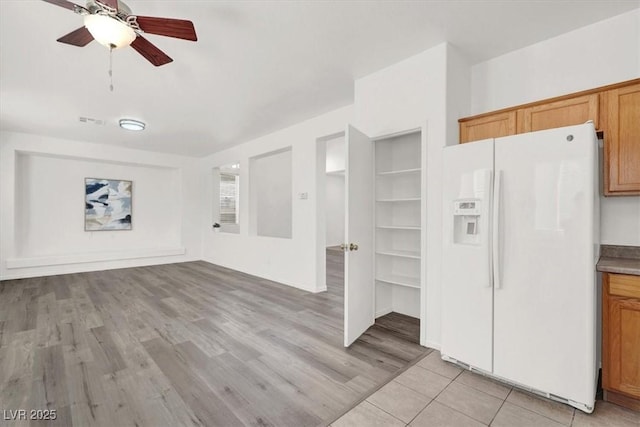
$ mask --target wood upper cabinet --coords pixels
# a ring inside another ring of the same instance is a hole
[[[506,112],[493,114],[476,118],[466,121],[459,122],[460,130],[460,142],[462,143],[497,137],[512,135],[516,134],[516,111],[510,111]]]
[[[581,124],[592,119],[596,130],[601,131],[604,136],[604,194],[608,196],[615,195],[640,195],[640,78],[624,82],[505,109],[459,120],[460,132],[460,143],[566,126]]]
[[[605,399],[640,411],[640,276],[636,276],[608,273],[603,273],[603,339],[602,364],[603,386],[605,393]]]
[[[604,119],[604,140],[605,194],[609,195],[614,194],[629,195],[640,194],[640,83],[634,85],[618,88],[604,92],[603,105],[605,114]]]
[[[524,132],[529,132],[581,124],[586,122],[592,120],[596,129],[599,129],[599,108],[598,93],[537,105],[523,109]]]

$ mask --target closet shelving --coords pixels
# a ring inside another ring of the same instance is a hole
[[[375,187],[376,205],[376,227],[375,231],[376,253],[375,271],[376,287],[376,311],[380,314],[394,309],[397,304],[394,299],[405,299],[399,304],[406,307],[409,300],[419,301],[421,278],[421,171],[421,134],[419,131],[402,135],[375,140],[375,163],[376,183]]]
[[[405,250],[392,250],[378,249],[376,253],[379,255],[393,256],[397,257],[401,257],[415,259],[420,259],[421,257],[419,251]]]
[[[418,202],[422,199],[418,198],[391,198],[387,199],[377,199],[377,202],[407,202],[418,201]]]

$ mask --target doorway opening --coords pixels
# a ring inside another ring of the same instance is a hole
[[[413,188],[414,180],[421,180],[420,168],[405,171],[377,171],[380,161],[396,161],[405,138],[394,135],[393,142],[371,140],[350,126],[349,131],[334,134],[317,139],[316,189],[317,199],[317,290],[326,290],[332,301],[343,302],[341,309],[333,307],[332,312],[344,315],[345,346],[350,346],[362,333],[365,340],[381,331],[406,342],[420,343],[420,315],[404,306],[412,308],[420,300],[416,285],[389,279],[391,273],[415,274],[414,267],[420,266],[420,226],[412,224],[406,227],[393,227],[400,220],[419,218],[420,195],[406,194],[396,202],[396,191],[420,191]],[[384,145],[394,149],[377,159],[365,153]],[[380,215],[381,229],[394,228],[376,241],[375,237],[379,231],[373,219]],[[416,247],[414,252],[400,251],[409,239]],[[410,154],[410,161],[421,162],[420,151]],[[408,144],[415,145],[415,130]],[[395,214],[405,215],[396,221]],[[408,232],[410,238],[401,239]],[[372,203],[379,198],[383,203]],[[396,237],[395,228],[401,229]]]
[[[342,134],[326,141],[325,166],[325,231],[327,292],[343,295],[344,291],[344,252],[341,246],[344,242],[345,234],[345,161],[346,154],[345,149],[345,136]]]
[[[330,293],[342,298],[344,291],[344,253],[339,246],[344,243],[345,227],[345,162],[346,158],[345,145],[345,132],[334,133],[317,139],[317,185],[316,192],[318,200],[317,246],[317,289],[325,289]]]

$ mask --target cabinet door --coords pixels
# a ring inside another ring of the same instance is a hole
[[[524,109],[524,132],[529,132],[574,125],[583,124],[589,120],[593,120],[595,128],[599,129],[599,112],[598,93],[574,98],[567,99],[550,103],[538,105]]]
[[[628,195],[640,194],[640,84],[629,86],[604,92],[604,107],[606,114],[604,141],[605,145],[604,157],[605,177],[605,194],[624,194]]]
[[[636,298],[630,298],[617,296],[619,290],[624,290],[623,294],[626,295],[632,280],[617,280],[632,277],[612,274],[606,274],[603,309],[603,388],[620,392],[633,397],[640,398],[640,278],[635,278]]]
[[[516,134],[516,110],[495,114],[465,121],[460,123],[460,143],[475,141],[499,137],[512,135]]]

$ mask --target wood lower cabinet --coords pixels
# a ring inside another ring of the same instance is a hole
[[[504,112],[476,118],[466,121],[459,122],[460,130],[460,142],[462,143],[486,139],[512,135],[516,134],[516,111]]]
[[[592,120],[596,129],[599,129],[599,102],[598,93],[594,94],[566,99],[554,102],[546,103],[523,109],[524,132],[529,132],[581,124],[586,122]]]
[[[603,273],[603,335],[602,368],[603,388],[605,392],[605,399],[635,410],[640,410],[640,276],[636,276],[608,273]]]
[[[612,194],[631,195],[640,194],[640,83],[631,86],[610,90],[604,93],[603,105],[606,112],[605,122],[606,126],[604,138],[605,148],[604,154],[605,176],[605,194]]]

